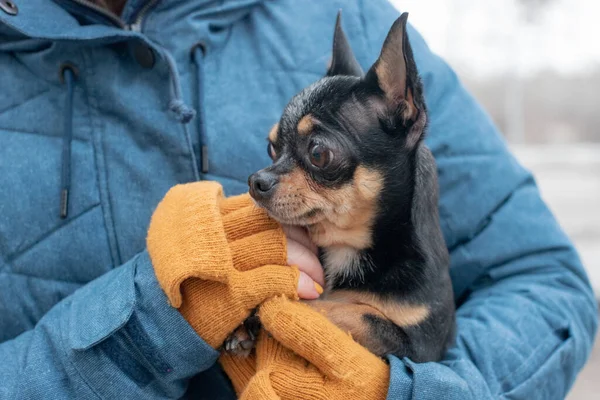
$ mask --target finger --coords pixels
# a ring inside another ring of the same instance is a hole
[[[305,273],[301,271],[300,274],[298,284],[298,296],[302,299],[310,300],[317,299],[323,291],[323,288],[310,277]]]
[[[298,289],[301,272],[295,267],[291,267],[276,265],[266,265],[261,267],[237,274],[230,280],[229,285],[236,294],[236,297],[244,309],[248,310],[252,309],[265,300],[272,297],[282,295],[294,299],[298,299]]]
[[[276,339],[285,346],[310,362],[326,375],[332,378],[351,378],[353,374],[359,375],[365,371],[372,371],[385,375],[387,366],[382,360],[351,339],[349,335],[338,328],[323,315],[304,304],[290,301],[281,296],[265,301],[260,308],[259,315],[264,328]]]
[[[287,251],[288,265],[294,265],[311,277],[311,278],[322,286],[324,285],[324,275],[322,266],[317,256],[308,249],[299,243],[291,239],[287,240]]]
[[[241,273],[234,278],[229,284],[235,288],[245,309],[249,310],[255,307],[266,299],[276,296],[283,295],[296,300],[299,298],[310,300],[318,298],[323,291],[322,287],[314,282],[306,273],[300,271],[295,267],[290,267],[271,265],[267,265]]]
[[[281,235],[282,231],[280,225],[266,215],[266,211],[253,205],[249,205],[228,213],[222,217],[222,222],[228,241],[232,241],[251,236],[257,232],[272,230],[277,230]]]
[[[286,243],[285,239],[281,233],[276,230],[268,230],[233,241],[229,242],[233,264],[238,271],[245,271],[256,268],[263,265],[287,265],[287,257],[285,249]],[[260,244],[260,251],[248,251],[257,247],[257,243]]]
[[[305,247],[313,253],[313,254],[318,255],[318,247],[311,241],[305,228],[299,227],[298,226],[282,225],[283,230],[286,236],[290,239],[297,242]]]

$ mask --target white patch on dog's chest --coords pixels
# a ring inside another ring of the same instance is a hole
[[[331,246],[323,250],[323,259],[327,285],[330,290],[333,283],[341,279],[346,279],[356,277],[363,277],[364,273],[363,268],[365,267],[362,262],[363,258],[360,251],[354,248],[347,246]]]

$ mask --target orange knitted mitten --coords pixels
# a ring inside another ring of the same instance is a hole
[[[389,366],[382,360],[354,341],[350,336],[339,329],[318,312],[301,303],[290,301],[280,296],[265,301],[260,308],[259,315],[266,332],[262,331],[257,344],[255,358],[240,359],[227,354],[221,355],[221,362],[241,400],[285,400],[289,399],[318,400],[346,400],[350,399],[381,400],[386,398],[389,382]]]
[[[158,281],[173,306],[177,308],[199,335],[214,348],[220,347],[229,334],[238,327],[263,300],[278,295],[284,295],[297,300],[298,269],[287,266],[286,239],[279,225],[268,217],[265,212],[254,205],[248,194],[224,199],[221,185],[215,182],[199,182],[174,186],[159,204],[152,218],[148,232],[147,247]]]

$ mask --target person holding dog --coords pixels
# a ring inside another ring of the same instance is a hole
[[[432,53],[414,28],[408,31],[425,90],[429,119],[426,141],[435,156],[439,171],[441,228],[451,257],[451,274],[457,311],[456,341],[441,362],[416,363],[408,358],[377,359],[317,315],[307,315],[290,299],[314,299],[320,296],[324,279],[315,248],[301,230],[277,225],[246,196],[248,175],[269,163],[264,138],[291,96],[326,73],[336,13],[342,7],[347,36],[364,70],[376,60],[387,31],[399,14],[387,1],[271,1],[35,0],[0,1],[0,238],[0,398],[235,398],[236,392],[247,398],[360,398],[421,399],[564,398],[588,356],[597,327],[597,307],[590,285],[574,247],[543,202],[532,176],[512,157],[495,127],[444,61]],[[264,327],[275,335],[259,339],[253,363],[218,361],[224,339],[260,304]]]

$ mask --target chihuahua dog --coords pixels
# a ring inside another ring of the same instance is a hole
[[[306,302],[317,310],[324,311],[328,319],[373,353],[382,357],[391,354],[421,362],[440,360],[454,336],[454,303],[449,271],[449,257],[439,224],[437,172],[433,156],[423,141],[427,120],[427,113],[423,92],[406,29],[408,15],[404,13],[393,24],[377,60],[365,75],[356,60],[341,26],[339,13],[335,28],[332,60],[325,77],[301,91],[287,105],[281,118],[269,134],[268,152],[273,161],[272,165],[251,175],[249,179],[250,195],[280,223],[305,227],[319,251],[326,278],[326,288],[320,299]],[[225,349],[238,354],[249,352],[259,323],[254,316],[227,340]]]

